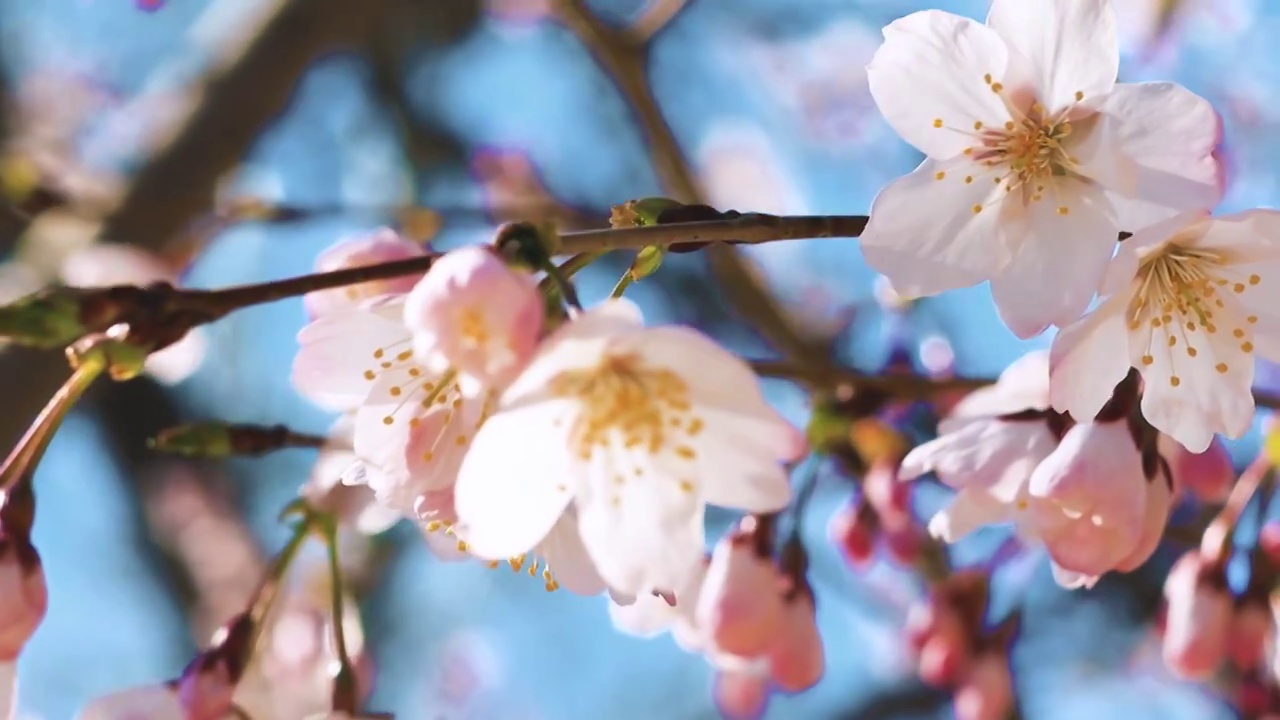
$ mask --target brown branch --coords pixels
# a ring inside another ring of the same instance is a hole
[[[643,36],[605,24],[592,13],[585,0],[555,0],[553,7],[560,20],[577,35],[600,66],[612,79],[625,100],[635,113],[650,147],[651,161],[666,191],[679,201],[706,204],[706,198],[698,184],[670,127],[666,122],[648,85],[646,67],[648,58]],[[750,321],[769,343],[795,362],[817,366],[829,364],[830,348],[797,328],[797,324],[771,295],[758,268],[733,248],[721,244],[708,250],[712,274],[725,290],[728,299],[738,314]]]
[[[277,0],[279,7],[264,20],[263,25],[239,56],[231,58],[192,94],[202,98],[171,139],[140,171],[116,208],[105,221],[101,237],[155,249],[182,235],[192,221],[212,208],[216,183],[239,163],[266,124],[285,110],[290,94],[307,67],[324,52],[360,41],[384,11],[388,0]]]

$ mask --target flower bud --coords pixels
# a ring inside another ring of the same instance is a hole
[[[969,662],[968,649],[954,638],[943,635],[934,635],[926,641],[920,653],[918,672],[921,681],[933,687],[942,688],[952,687],[959,680]]]
[[[782,617],[768,654],[770,674],[778,687],[787,692],[800,692],[818,684],[824,672],[825,662],[822,640],[816,624],[815,611],[812,597],[807,591],[803,591],[785,602]]]
[[[759,555],[754,535],[740,528],[723,538],[714,549],[695,613],[695,623],[706,630],[714,644],[726,653],[750,657],[763,653],[779,633],[783,615],[779,575],[772,557]]]
[[[1173,492],[1168,482],[1162,474],[1147,481],[1146,504],[1142,528],[1137,544],[1133,551],[1118,562],[1115,569],[1121,572],[1129,572],[1138,568],[1152,556],[1158,547],[1166,529],[1173,500]]]
[[[1232,618],[1226,646],[1226,653],[1232,664],[1242,672],[1248,672],[1257,668],[1263,659],[1267,645],[1275,630],[1270,610],[1264,600],[1247,596],[1236,609]]]
[[[1168,461],[1177,490],[1191,494],[1198,501],[1206,503],[1219,503],[1225,501],[1235,480],[1235,474],[1231,459],[1222,440],[1216,435],[1207,450],[1201,453],[1192,453],[1174,439],[1162,434],[1158,441],[1160,454]]]
[[[725,720],[755,720],[762,717],[768,703],[768,677],[750,669],[742,670],[723,670],[716,675],[713,691],[714,702]]]
[[[495,253],[483,246],[471,246],[452,251],[441,258],[429,274],[415,286],[406,299],[404,319],[414,338],[414,351],[419,361],[437,373],[453,368],[464,393],[473,397],[481,388],[504,384],[518,372],[536,349],[543,323],[543,301],[531,274],[508,267]]]
[[[368,235],[340,241],[320,254],[315,265],[317,272],[329,272],[420,257],[426,252],[419,244],[402,238],[391,228],[379,228]],[[382,295],[407,293],[423,275],[408,275],[312,292],[304,296],[304,306],[312,319],[334,312],[354,308],[369,299]]]
[[[9,537],[0,537],[0,662],[10,662],[16,659],[45,616],[48,598],[47,586],[38,554],[28,540]]]
[[[857,567],[863,566],[871,560],[875,547],[875,532],[870,523],[864,521],[857,507],[851,504],[840,509],[832,516],[829,526],[829,535],[833,543],[841,549],[849,563]]]
[[[890,531],[912,528],[913,518],[910,511],[912,484],[897,480],[897,463],[881,460],[872,464],[863,480],[863,490],[865,499],[874,506],[885,528]]]
[[[1013,694],[1012,679],[1006,658],[999,654],[989,652],[984,654],[974,662],[967,677],[955,695],[955,712],[957,720],[1004,720],[1013,706]]]
[[[1175,674],[1186,679],[1204,678],[1215,672],[1223,660],[1233,616],[1233,604],[1220,569],[1206,562],[1201,554],[1190,551],[1176,562],[1166,581],[1164,589],[1167,607],[1163,652],[1165,663]]]

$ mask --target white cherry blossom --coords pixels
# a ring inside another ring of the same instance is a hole
[[[1215,219],[1204,212],[1188,213],[1155,225],[1125,241],[1109,267],[1102,289],[1103,303],[1082,320],[1064,329],[1055,339],[1052,352],[1052,398],[1054,406],[1078,418],[1092,418],[1110,397],[1111,390],[1134,366],[1144,380],[1142,412],[1151,424],[1196,453],[1208,448],[1215,432],[1237,438],[1250,427],[1255,409],[1251,392],[1256,355],[1280,360],[1280,212],[1257,210]]]
[[[990,280],[1002,318],[1020,338],[1038,334],[1051,324],[1065,325],[1079,318],[1091,300],[1121,230],[1134,231],[1183,210],[1213,206],[1221,197],[1220,170],[1212,154],[1219,137],[1219,119],[1208,102],[1171,83],[1117,84],[1118,51],[1113,13],[1108,0],[994,0],[986,25],[941,11],[920,11],[887,25],[884,42],[868,67],[871,93],[890,126],[928,158],[913,172],[889,185],[876,197],[861,244],[868,263],[890,278],[897,292],[910,296],[929,295]]]
[[[747,365],[694,330],[678,327],[644,329],[638,308],[627,300],[612,300],[577,317],[548,338],[526,369],[503,394],[496,412],[481,429],[463,463],[456,490],[457,511],[476,555],[497,559],[524,552],[541,540],[571,504],[577,510],[582,539],[597,569],[613,591],[626,597],[683,587],[704,556],[703,514],[707,503],[756,512],[772,512],[786,506],[791,494],[781,463],[797,459],[806,447],[803,436],[765,403],[755,375]]]

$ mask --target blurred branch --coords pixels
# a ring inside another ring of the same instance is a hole
[[[180,236],[193,220],[212,208],[217,181],[239,163],[267,123],[285,109],[290,93],[310,63],[325,51],[363,40],[386,8],[388,0],[280,0],[278,9],[265,20],[259,33],[245,45],[244,52],[213,72],[203,85],[189,91],[200,100],[169,142],[142,168],[114,211],[106,218],[101,235],[105,238],[155,249]]]
[[[651,161],[666,191],[679,201],[706,204],[706,197],[698,184],[670,127],[665,120],[648,83],[646,38],[626,29],[613,27],[597,18],[584,0],[554,0],[553,9],[562,22],[579,37],[604,71],[608,74],[636,115],[649,144]],[[830,346],[800,329],[797,323],[770,294],[758,269],[731,247],[719,245],[708,250],[712,273],[725,290],[730,303],[738,314],[752,323],[768,342],[794,362],[819,368],[830,366]]]
[[[816,389],[839,392],[842,388],[877,389],[885,391],[900,399],[927,400],[940,393],[954,391],[968,391],[991,385],[995,380],[982,378],[933,378],[915,375],[870,375],[855,370],[831,367],[821,368],[797,365],[784,361],[750,360],[751,367],[761,376],[797,380]]]
[[[646,44],[672,21],[684,8],[690,0],[648,0],[647,4],[643,7],[638,16],[632,22],[628,31],[635,41],[642,44]]]

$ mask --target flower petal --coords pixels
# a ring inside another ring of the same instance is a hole
[[[1031,75],[1037,87],[1040,101],[1051,113],[1078,102],[1078,92],[1087,97],[1102,95],[1113,89],[1119,68],[1119,51],[1114,13],[1108,0],[994,0],[986,23],[1031,63]]]
[[[572,498],[574,486],[566,431],[555,422],[571,409],[566,402],[546,402],[499,413],[489,419],[476,436],[462,464],[455,491],[455,504],[463,535],[475,555],[489,559],[503,559],[527,552],[547,536]]]
[[[988,494],[976,489],[962,489],[956,495],[952,502],[933,516],[928,523],[928,530],[931,536],[948,543],[953,543],[983,526],[1009,522],[1009,506],[999,502]]]
[[[380,349],[385,353],[409,348],[410,335],[401,322],[358,309],[325,315],[305,326],[298,334],[299,349],[292,368],[292,383],[300,394],[327,410],[342,411],[354,409],[365,399],[372,385],[372,379],[382,372],[381,363],[390,360],[374,354]]]
[[[1018,337],[1026,339],[1040,334],[1051,324],[1065,326],[1079,319],[1095,295],[1115,248],[1117,232],[1112,207],[1099,190],[1078,180],[1067,178],[1058,180],[1056,191],[1043,201],[1030,203],[1019,219],[1023,229],[1022,243],[1001,275],[991,281],[992,292],[1002,319]]]
[[[1109,153],[1120,153],[1131,162],[1129,187],[1108,187],[1109,197],[1116,208],[1121,228],[1132,232],[1182,211],[1215,207],[1223,195],[1222,169],[1213,153],[1221,137],[1221,123],[1209,102],[1177,84],[1161,83],[1117,84],[1111,93],[1094,105],[1100,114],[1097,123],[1112,127],[1093,129],[1115,139]],[[1087,158],[1081,157],[1083,174],[1093,177]],[[1100,162],[1110,162],[1100,155]]]
[[[1051,351],[1050,390],[1053,407],[1061,412],[1067,412],[1079,421],[1092,420],[1112,396],[1116,386],[1128,373],[1130,366],[1128,354],[1122,350],[1128,346],[1129,338],[1124,314],[1128,305],[1128,297],[1118,296],[1099,307],[1079,321],[1063,329],[1054,339]]]
[[[944,162],[926,161],[911,173],[891,183],[880,191],[873,202],[869,222],[861,237],[862,252],[869,265],[889,278],[896,292],[907,297],[920,297],[977,284],[1000,274],[1008,264],[1012,256],[1001,220],[1001,205],[1005,195],[988,170],[963,158]]]
[[[700,568],[705,551],[703,517],[700,503],[690,496],[682,505],[679,496],[657,490],[642,482],[629,482],[595,494],[588,502],[578,497],[580,534],[595,566],[610,588],[638,596],[656,590],[669,590],[687,587],[689,578]],[[613,483],[612,477],[604,477],[601,483]]]
[[[699,462],[697,471],[699,486],[703,499],[710,504],[755,513],[776,512],[786,507],[792,499],[788,476],[779,462],[794,459],[781,454],[797,447],[803,447],[805,438],[788,425],[780,430],[777,426],[717,411],[705,411],[706,423],[718,429],[714,432],[707,431],[692,440]]]
[[[903,460],[900,467],[900,478],[910,479],[932,471],[944,483],[957,489],[993,487],[1011,472],[1026,478],[1052,447],[1045,447],[1049,434],[1043,423],[1035,421],[972,420],[956,431],[914,448]]]
[[[1009,112],[998,94],[994,93],[985,78],[1003,79],[1009,59],[1005,44],[996,32],[970,19],[940,11],[921,11],[902,18],[884,28],[885,42],[877,51],[867,69],[869,89],[879,109],[891,127],[908,142],[932,158],[943,160],[960,155],[966,147],[975,144],[971,131],[976,121],[995,128],[1009,119]]]
[[[545,560],[556,582],[562,587],[578,595],[596,595],[604,592],[606,586],[596,569],[581,539],[576,512],[570,511],[562,514],[559,519],[538,546],[537,551]]]

